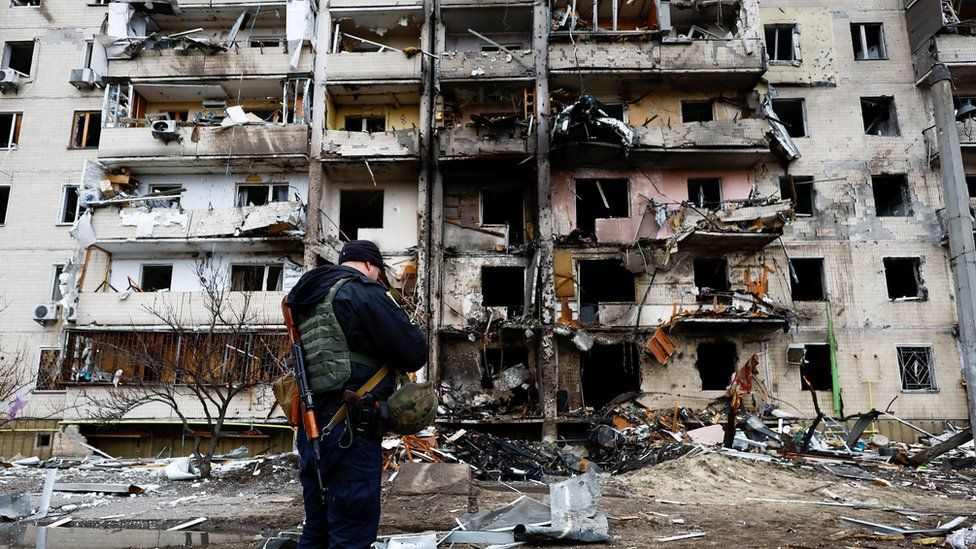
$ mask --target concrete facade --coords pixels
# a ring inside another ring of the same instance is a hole
[[[18,112],[19,140],[0,154],[0,187],[10,187],[5,223],[0,228],[0,351],[34,377],[42,362],[100,337],[165,330],[157,310],[179,311],[181,322],[207,325],[202,272],[222,283],[231,303],[253,306],[251,330],[277,345],[282,332],[277,302],[302,271],[335,259],[344,239],[376,240],[392,267],[390,277],[412,318],[429,329],[432,356],[424,374],[441,382],[450,423],[486,420],[528,426],[545,437],[622,393],[637,392],[648,407],[701,406],[722,395],[730,373],[756,354],[762,401],[806,417],[814,412],[800,372],[814,378],[822,406],[839,416],[888,406],[900,417],[924,423],[968,419],[953,277],[945,236],[943,178],[928,89],[921,83],[933,64],[947,64],[959,97],[974,96],[972,39],[940,25],[917,29],[912,16],[932,1],[742,0],[618,3],[601,0],[570,15],[568,2],[394,0],[296,2],[180,2],[180,17],[42,0],[41,7],[0,7],[0,43],[34,43],[31,73],[0,95],[0,115]],[[30,405],[80,426],[79,394],[96,390],[74,370],[82,359],[63,356],[30,395]],[[76,112],[100,113],[98,145],[74,149]],[[34,306],[53,301],[55,265],[67,265],[59,313],[50,321],[34,322]],[[253,393],[232,408],[235,422],[263,422],[271,401]],[[976,174],[972,120],[959,122],[960,158]],[[660,328],[677,346],[662,364],[645,345]],[[92,89],[77,89],[67,77],[87,61],[99,77]],[[82,187],[78,218],[61,212],[65,185]],[[132,411],[131,422],[177,417],[158,404]],[[170,275],[164,291],[143,292],[161,267]],[[243,9],[253,16],[231,43],[227,33]],[[598,100],[600,113],[583,110],[584,96]],[[805,345],[803,367],[787,353]],[[86,46],[98,33],[117,41]],[[167,36],[198,27],[205,31],[174,39]],[[165,47],[141,39],[156,30]]]

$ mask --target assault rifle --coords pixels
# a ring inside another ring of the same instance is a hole
[[[321,436],[316,416],[313,395],[308,382],[308,377],[301,336],[294,321],[287,297],[282,300],[282,310],[285,324],[288,330],[292,350],[297,388],[301,407],[303,427],[307,438],[312,444],[315,456],[314,467],[321,497],[324,503],[326,497],[324,483],[319,465],[321,458],[320,442]]]

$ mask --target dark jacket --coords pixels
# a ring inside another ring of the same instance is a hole
[[[346,338],[350,350],[375,358],[380,364],[387,364],[396,372],[404,373],[417,371],[427,362],[428,352],[427,337],[420,328],[410,323],[406,314],[392,299],[383,285],[370,279],[356,269],[344,266],[326,265],[308,272],[298,281],[289,294],[289,300],[298,323],[321,302],[333,284],[342,278],[351,276],[351,280],[341,287],[333,302],[334,312]],[[375,369],[354,361],[350,378],[343,389],[357,390],[375,373]],[[371,392],[380,399],[387,399],[394,389],[394,375],[389,375]],[[325,400],[336,402],[340,397],[340,391],[333,395],[327,395]]]

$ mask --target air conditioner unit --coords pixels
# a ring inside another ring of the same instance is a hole
[[[179,139],[180,135],[175,120],[158,120],[151,123],[151,131],[154,138],[162,140],[165,144],[173,140]]]
[[[19,89],[21,73],[13,69],[7,68],[5,69],[0,69],[0,93],[6,93],[9,91],[16,93]]]
[[[805,359],[805,344],[789,344],[787,351],[787,364],[791,366],[802,366]]]
[[[73,323],[77,321],[77,310],[76,306],[70,306],[66,308],[64,317],[64,321]]]
[[[71,84],[80,90],[90,90],[101,84],[101,78],[90,68],[84,68],[82,69],[73,69],[70,71],[69,82]]]
[[[56,321],[57,319],[58,311],[60,306],[58,302],[48,302],[37,305],[34,310],[34,320],[42,324]]]
[[[204,110],[222,110],[226,109],[227,105],[226,100],[220,99],[205,99],[202,104]]]

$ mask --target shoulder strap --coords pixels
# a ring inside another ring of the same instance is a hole
[[[357,395],[361,397],[374,388],[384,379],[389,372],[389,366],[385,365],[368,380],[356,391]],[[340,422],[345,418],[347,411],[347,404],[343,403],[331,419],[329,423],[323,431],[327,434]]]

